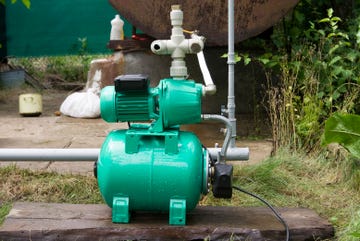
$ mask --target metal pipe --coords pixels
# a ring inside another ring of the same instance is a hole
[[[95,148],[81,148],[67,149],[45,148],[0,148],[0,161],[93,161],[97,160],[101,149]]]
[[[215,159],[221,162],[225,162],[225,159],[230,160],[248,160],[249,158],[249,148],[241,148],[229,146],[232,135],[231,127],[231,123],[229,119],[223,116],[219,115],[207,114],[203,114],[202,117],[203,120],[212,120],[219,121],[225,124],[227,129],[226,134],[226,135],[222,148],[207,148],[212,159]]]
[[[231,124],[229,120],[223,116],[219,115],[207,114],[203,114],[201,115],[203,120],[214,120],[222,122],[226,125],[227,128],[226,135],[223,145],[219,153],[218,152],[217,160],[221,161],[225,161],[226,154],[229,144],[231,136]]]
[[[247,147],[242,148],[236,147],[228,147],[227,151],[226,152],[226,157],[225,155],[226,160],[237,160],[244,161],[249,159],[249,148]],[[220,148],[216,148],[216,147],[214,148],[207,148],[208,152],[209,150],[209,155],[210,155],[212,159],[216,159],[218,157],[218,153],[222,150]]]
[[[228,66],[228,101],[227,105],[228,117],[231,123],[232,135],[231,139],[230,144],[231,147],[235,147],[236,129],[235,105],[234,84],[234,66],[236,62],[235,63],[234,42],[234,0],[228,0],[228,62],[227,60]]]

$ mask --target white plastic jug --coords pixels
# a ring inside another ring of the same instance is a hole
[[[123,40],[124,38],[124,34],[123,29],[124,23],[121,19],[119,15],[115,15],[115,17],[111,22],[111,27],[110,40]]]

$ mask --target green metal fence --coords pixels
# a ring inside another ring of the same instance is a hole
[[[88,53],[105,53],[109,52],[106,46],[109,40],[111,26],[110,22],[118,12],[105,0],[31,0],[31,7],[29,10],[19,2],[12,5],[8,0],[6,7],[0,6],[0,35],[0,42],[3,46],[0,50],[0,56],[44,56],[59,55],[78,54],[84,51]],[[125,20],[125,36],[131,36],[132,26]]]

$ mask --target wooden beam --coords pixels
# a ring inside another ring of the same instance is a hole
[[[188,213],[186,226],[168,226],[168,214],[162,213],[132,213],[130,224],[112,224],[111,219],[111,209],[104,205],[88,204],[84,205],[78,204],[62,204],[17,202],[13,207],[0,229],[0,240],[130,240],[201,240],[205,239],[214,240],[284,240],[285,236],[284,228],[267,208],[263,207],[221,207],[201,206]],[[314,211],[303,208],[278,208],[281,214],[287,222],[290,228],[291,240],[316,240],[334,237],[334,229],[327,221],[319,217]]]

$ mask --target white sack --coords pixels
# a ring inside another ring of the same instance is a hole
[[[61,105],[60,110],[61,113],[72,117],[81,118],[95,118],[100,117],[100,100],[99,96],[95,94],[91,91],[86,91],[88,92],[76,92],[68,96]]]

